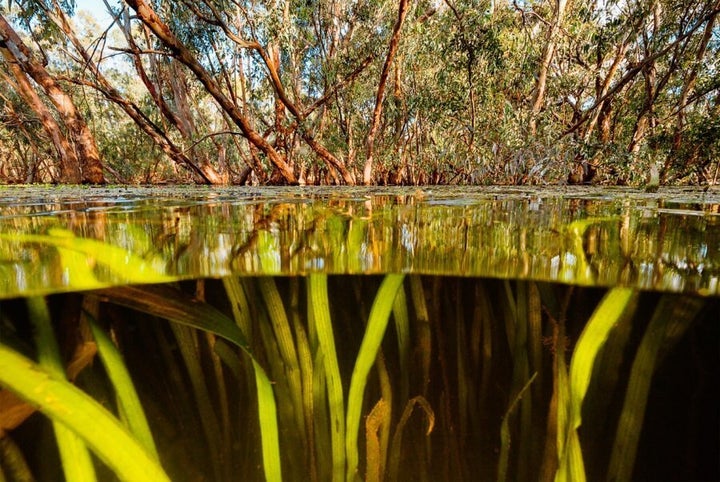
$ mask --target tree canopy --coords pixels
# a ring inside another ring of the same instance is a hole
[[[23,0],[3,3],[0,13],[0,182],[149,183],[159,182],[316,184],[531,183],[603,183],[641,185],[655,169],[664,183],[717,184],[720,180],[720,29],[717,22],[720,0],[363,0],[146,0],[104,1],[111,19],[103,24],[77,9],[73,0]]]

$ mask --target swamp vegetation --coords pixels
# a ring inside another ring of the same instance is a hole
[[[332,184],[562,184],[644,185],[655,168],[663,185],[714,185],[720,181],[720,66],[717,0],[442,0],[403,0],[163,1],[107,0],[105,17],[93,18],[75,0],[20,0],[0,3],[0,183],[81,183]]]
[[[120,417],[136,439],[116,437],[112,431],[87,435],[82,431],[101,427],[100,416],[113,417],[105,410],[80,428],[81,419],[66,422],[121,479],[146,481],[161,463],[171,480],[230,480],[239,473],[246,480],[498,480],[636,480],[703,480],[717,475],[717,398],[711,384],[717,378],[718,300],[617,289],[608,291],[532,282],[440,277],[328,277],[316,274],[301,278],[228,278],[165,286],[111,288],[79,295],[53,295],[48,301],[72,364],[87,364],[96,348],[102,361],[82,368],[74,383]],[[54,386],[34,384],[23,393],[21,364],[38,373],[51,373],[18,354],[43,350],[21,341],[24,334],[50,322],[29,309],[36,301],[2,301],[4,324],[1,381],[55,420],[71,402],[81,411],[91,401],[75,402]],[[59,463],[52,463],[56,435],[37,414],[7,435],[3,444],[21,447],[24,459],[42,481],[61,478]],[[114,379],[103,350],[119,350],[133,385]],[[134,420],[122,397],[131,387],[137,389],[148,425]],[[11,480],[20,480],[24,473],[9,461],[6,447],[3,469]],[[147,455],[130,463],[119,455],[140,450]],[[17,412],[4,391],[5,414]]]
[[[0,254],[3,284],[0,299],[0,475],[7,480],[95,480],[293,480],[712,480],[719,475],[720,411],[714,383],[720,374],[718,192],[694,190],[651,194],[634,191],[579,190],[574,197],[529,189],[433,190],[161,189],[6,189],[0,219]]]

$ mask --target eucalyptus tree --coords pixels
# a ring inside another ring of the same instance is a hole
[[[412,2],[384,0],[184,0],[166,1],[132,0],[107,2],[115,38],[103,32],[90,39],[80,34],[73,2],[65,0],[26,0],[11,3],[15,20],[4,23],[2,72],[5,133],[12,128],[25,143],[16,149],[2,139],[2,149],[15,153],[13,164],[30,173],[37,160],[52,157],[51,179],[76,181],[90,171],[81,164],[93,159],[90,140],[99,141],[103,169],[117,179],[158,180],[167,174],[174,180],[213,183],[256,181],[261,183],[586,182],[590,181],[640,183],[651,165],[660,168],[665,180],[716,180],[720,147],[717,15],[719,0],[625,0],[614,2],[587,0],[419,0]],[[13,29],[26,47],[20,63],[7,47]],[[14,122],[29,112],[38,122],[31,125]],[[129,140],[118,150],[120,132]]]
[[[83,67],[81,74],[75,81],[96,89],[109,101],[120,107],[137,126],[145,134],[171,159],[177,164],[190,170],[202,182],[220,184],[224,181],[209,162],[197,163],[197,155],[192,159],[175,143],[167,131],[161,127],[147,114],[142,110],[140,106],[127,95],[122,93],[103,72],[100,64],[103,59],[94,55],[81,41],[65,11],[58,0],[50,0],[49,4],[41,6],[45,14],[65,36],[79,57],[78,61]],[[189,128],[181,129],[192,124],[186,117],[184,123],[177,120],[181,115],[174,115],[168,116],[186,137],[190,137]],[[151,94],[156,94],[151,85],[149,85]],[[181,84],[181,80],[177,78],[175,84]],[[158,95],[153,95],[154,101]],[[187,112],[186,108],[181,113]]]
[[[543,52],[538,67],[536,75],[536,85],[533,93],[531,110],[529,124],[529,129],[533,136],[536,132],[536,117],[545,103],[545,93],[547,86],[547,80],[554,57],[568,2],[567,0],[555,0],[552,16],[548,23],[546,38],[544,43]]]
[[[363,183],[367,185],[372,183],[372,177],[374,142],[379,125],[387,82],[391,67],[398,49],[402,27],[408,12],[408,0],[400,0],[398,8],[397,20],[394,26],[386,57],[384,62],[376,91],[375,104],[369,130],[367,136],[367,147],[366,158],[363,171]]]
[[[9,89],[2,95],[3,105],[3,128],[9,134],[4,140],[3,144],[14,144],[14,152],[3,155],[2,179],[10,179],[23,182],[32,182],[40,180],[47,180],[77,183],[81,180],[80,162],[69,141],[48,107],[35,90],[17,62],[3,49],[5,56],[11,59],[5,63],[8,72],[0,71],[0,77]],[[58,165],[47,168],[45,174],[40,172],[42,160],[52,158],[51,154],[42,152],[40,147],[48,137],[57,154]],[[32,159],[23,154],[21,143],[28,146],[34,155]],[[32,127],[36,118],[45,133],[41,133]]]
[[[274,36],[265,34],[265,30],[279,29],[278,33],[283,33],[280,25],[287,24],[290,3],[286,4],[284,10],[258,4],[252,12],[239,3],[234,3],[232,8],[221,9],[213,2],[206,1],[194,6],[184,5],[195,21],[203,26],[204,38],[222,35],[240,49],[255,56],[264,70],[273,92],[276,119],[274,132],[276,142],[272,143],[258,129],[235,94],[232,85],[226,90],[228,75],[227,66],[220,64],[217,74],[211,70],[212,64],[204,66],[199,55],[174,32],[169,25],[148,2],[132,0],[126,3],[135,11],[135,15],[153,34],[170,55],[188,68],[212,97],[223,112],[237,126],[252,148],[262,152],[277,170],[285,181],[291,183],[297,182],[297,177],[282,146],[283,134],[282,129],[287,128],[297,134],[316,156],[323,160],[330,170],[338,173],[344,183],[355,183],[355,178],[341,158],[332,153],[317,139],[309,122],[307,108],[299,98],[295,98],[282,78],[280,60],[281,56],[280,47]],[[263,25],[256,25],[255,15],[267,16]],[[252,75],[258,75],[257,69]]]
[[[674,175],[671,170],[686,172],[693,166],[677,166],[675,157],[681,149],[682,132],[690,128],[685,124],[686,112],[693,111],[702,119],[712,111],[711,105],[718,97],[718,85],[710,80],[717,77],[717,42],[711,42],[720,5],[717,0],[684,2],[660,0],[620,2],[612,7],[595,12],[595,34],[586,41],[586,51],[596,50],[596,62],[592,63],[596,76],[595,91],[584,96],[579,113],[567,127],[565,134],[579,135],[586,143],[597,135],[598,146],[606,151],[610,142],[627,154],[626,161],[610,162],[627,173],[621,174],[614,168],[609,169],[610,175],[626,178],[634,169],[639,176],[652,164],[663,163],[663,174],[666,179]],[[705,81],[695,90],[697,77]]]
[[[60,167],[46,161],[55,157],[52,151],[52,140],[48,141],[48,134],[42,127],[36,112],[31,109],[26,101],[18,94],[14,78],[0,66],[0,81],[9,87],[0,93],[0,182],[15,182],[30,183],[38,181],[58,181]],[[52,129],[52,133],[59,133],[60,129]],[[55,120],[50,116],[51,121]]]
[[[76,183],[80,182],[95,183],[105,183],[100,154],[93,135],[71,97],[57,80],[45,67],[42,60],[38,59],[3,15],[0,15],[0,49],[7,69],[15,81],[13,86],[18,93],[35,112],[52,142],[58,154],[60,175],[58,179],[62,182]],[[35,82],[52,104],[67,129],[63,133],[58,121],[54,119],[49,109],[42,101],[31,82]]]

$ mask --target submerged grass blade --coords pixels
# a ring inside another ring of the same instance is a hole
[[[207,304],[192,301],[175,289],[164,285],[139,287],[127,286],[101,290],[96,293],[111,302],[178,323],[214,333],[238,346],[250,357],[254,370],[258,403],[258,414],[260,423],[263,458],[266,481],[273,482],[282,481],[276,403],[272,385],[264,369],[257,361],[239,327],[221,312]]]
[[[321,274],[311,274],[308,279],[308,297],[319,348],[322,352],[322,360],[327,382],[328,405],[331,422],[332,472],[332,481],[337,482],[342,481],[345,475],[345,412],[342,382],[336,350],[330,312],[327,282],[327,275]]]
[[[388,467],[388,480],[393,481],[400,480],[398,475],[399,473],[402,445],[403,433],[415,406],[419,406],[424,412],[427,418],[427,428],[424,435],[428,436],[432,433],[435,423],[435,415],[429,402],[422,396],[416,396],[408,401],[398,422],[394,432],[389,456]]]
[[[119,351],[105,331],[100,327],[95,319],[86,313],[91,331],[97,345],[99,355],[117,398],[117,402],[128,428],[138,441],[155,460],[160,460],[154,440],[141,403],[130,375]]]
[[[581,423],[581,408],[590,380],[595,359],[611,330],[627,309],[636,293],[632,288],[613,288],[605,296],[591,317],[578,340],[572,356],[570,368],[571,400],[573,412],[573,428],[577,429]]]
[[[502,482],[508,480],[508,464],[511,444],[509,420],[517,405],[523,398],[525,394],[537,376],[537,371],[521,389],[512,401],[505,414],[502,421],[500,434],[501,444],[498,466],[498,472],[497,481]]]
[[[519,480],[526,480],[530,463],[530,454],[532,435],[532,396],[520,397],[520,393],[526,391],[529,375],[529,358],[528,333],[530,325],[529,316],[529,299],[528,290],[530,282],[525,281],[516,281],[516,308],[514,312],[516,317],[515,338],[515,347],[513,351],[513,376],[512,393],[517,393],[520,401],[520,436],[517,460],[518,471],[517,476]]]
[[[20,449],[6,433],[0,439],[0,482],[30,481],[34,480],[33,475],[23,454]]]
[[[88,260],[92,260],[104,266],[115,275],[128,282],[143,283],[157,283],[170,281],[174,279],[164,274],[152,263],[121,247],[113,245],[95,239],[78,237],[68,230],[55,228],[48,231],[48,235],[30,234],[10,234],[0,233],[0,239],[26,243],[39,243],[54,246],[59,249],[65,249],[67,254],[71,251],[84,256]],[[65,267],[71,269],[79,259],[75,258],[72,265]],[[105,285],[99,282],[95,287]],[[82,272],[86,273],[86,268],[82,268]]]
[[[60,380],[66,379],[66,375],[52,325],[50,314],[44,297],[29,297],[27,301],[29,316],[34,326],[38,360],[39,365],[46,370],[53,376]],[[53,420],[53,426],[66,480],[77,481],[95,481],[96,477],[92,459],[82,439],[65,425]]]
[[[300,302],[300,278],[291,278],[290,283],[291,294],[290,299],[290,316],[295,336],[302,383],[302,393],[303,413],[306,431],[305,453],[308,466],[307,472],[311,481],[317,481],[317,461],[315,449],[315,429],[314,425],[315,411],[313,393],[313,353],[310,343],[307,329],[301,317]]]
[[[290,395],[293,405],[293,411],[299,436],[305,436],[305,421],[304,416],[301,371],[295,342],[285,308],[274,278],[270,277],[263,277],[258,279],[258,284],[262,296],[265,303],[277,345],[284,364],[284,369],[290,391]]]
[[[336,455],[327,458],[327,454],[334,454],[337,449],[332,443],[332,431],[338,427],[331,423],[332,418],[329,411],[329,400],[327,388],[327,376],[325,370],[318,367],[324,367],[323,354],[321,350],[317,350],[313,363],[318,369],[314,370],[312,383],[313,387],[314,423],[315,441],[318,480],[333,480],[333,474]],[[344,477],[344,466],[345,455],[344,438],[339,443],[342,461],[342,472],[340,480]],[[344,417],[340,423],[344,435]]]
[[[663,351],[667,349],[669,344],[677,341],[693,321],[704,304],[704,300],[697,298],[680,298],[664,295],[659,303],[642,339],[632,366],[627,389],[614,443],[607,479],[613,481],[619,481],[631,479],[646,408],[654,371]]]
[[[198,352],[198,346],[197,332],[192,331],[190,327],[178,324],[172,324],[171,328],[176,339],[190,382],[203,429],[205,433],[205,440],[212,458],[211,462],[216,479],[220,480],[222,472],[221,466],[222,460],[219,442],[221,432],[220,427],[205,379]]]
[[[248,301],[242,285],[237,277],[225,277],[222,280],[227,295],[230,302],[234,320],[241,330],[246,339],[252,339],[250,309]]]
[[[569,373],[569,398],[566,402],[568,418],[564,424],[558,423],[559,437],[564,437],[564,443],[558,443],[558,452],[560,463],[556,477],[556,481],[565,481],[580,482],[586,479],[582,455],[577,431],[581,424],[582,404],[590,382],[596,357],[602,348],[611,330],[624,314],[637,294],[632,288],[612,288],[603,298],[583,330],[576,344],[571,361]],[[565,411],[559,406],[558,413]]]
[[[170,480],[161,467],[145,449],[126,430],[117,419],[96,401],[66,380],[58,378],[30,360],[0,343],[0,385],[6,387],[36,407],[53,420],[61,423],[80,436],[96,455],[112,469],[121,480],[143,482],[150,480],[160,482]]]
[[[432,353],[432,332],[430,324],[428,310],[421,278],[417,275],[410,275],[409,281],[413,306],[415,312],[417,349],[420,360],[419,374],[422,388],[420,393],[425,397],[427,394],[427,387],[430,377],[430,365]]]
[[[528,322],[528,349],[530,365],[530,372],[534,372],[537,376],[537,381],[533,386],[533,399],[539,402],[542,398],[543,381],[542,358],[543,341],[542,334],[542,307],[539,289],[536,282],[528,282],[527,318]]]
[[[379,454],[380,472],[384,473],[386,465],[390,436],[390,426],[392,417],[393,397],[393,392],[391,380],[386,361],[382,350],[380,350],[375,363],[380,387],[381,398],[385,405],[385,408],[377,413],[377,416],[382,418],[378,425],[380,433],[379,438]]]
[[[379,434],[388,420],[389,405],[382,397],[373,408],[365,420],[366,432],[366,471],[365,482],[379,482],[383,480],[384,468],[384,454],[382,438]]]
[[[210,355],[214,377],[210,380],[215,384],[216,396],[220,409],[220,424],[222,435],[222,440],[220,444],[220,457],[223,462],[221,468],[223,471],[223,478],[227,479],[231,477],[230,451],[232,446],[232,439],[231,435],[232,425],[230,416],[229,395],[225,376],[221,359],[214,349],[218,339],[214,334],[203,332],[204,338],[210,351]]]
[[[393,307],[393,316],[395,329],[397,338],[400,370],[400,406],[403,406],[407,401],[409,397],[409,375],[410,371],[409,367],[410,359],[410,325],[406,295],[404,287],[402,285],[398,290]]]
[[[364,394],[369,372],[376,359],[384,334],[388,324],[395,297],[404,279],[404,274],[388,274],[384,279],[375,298],[369,317],[365,333],[358,354],[351,378],[348,400],[346,431],[347,481],[354,480],[357,475],[359,458],[358,447],[358,438]]]

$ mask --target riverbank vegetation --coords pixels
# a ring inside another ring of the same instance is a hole
[[[623,0],[618,2],[523,0],[401,0],[171,1],[107,1],[108,19],[99,21],[79,11],[71,0],[4,1],[0,13],[0,182],[123,183],[189,182],[215,184],[253,184],[596,183],[642,185],[655,168],[663,184],[716,184],[720,179],[720,88],[718,0]]]

